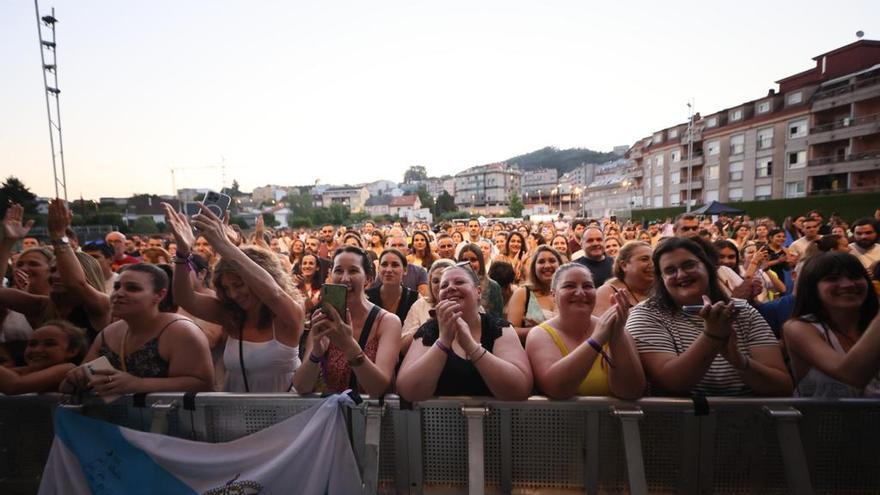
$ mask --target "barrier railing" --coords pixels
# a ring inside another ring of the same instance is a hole
[[[391,395],[383,401],[368,400],[350,412],[349,425],[353,449],[363,474],[364,493],[544,493],[548,492],[617,493],[876,493],[880,484],[880,400],[858,399],[827,400],[710,398],[696,403],[689,399],[651,398],[630,402],[598,397],[584,397],[558,402],[535,396],[524,402],[504,402],[486,398],[446,397],[411,405]],[[222,442],[245,436],[308,409],[323,400],[313,396],[205,393],[192,398],[179,394],[152,394],[144,398],[124,397],[109,405],[94,401],[75,406],[59,403],[64,397],[57,395],[0,396],[0,493],[35,493],[53,435],[51,418],[55,407],[73,407],[85,414],[127,427],[206,442]]]

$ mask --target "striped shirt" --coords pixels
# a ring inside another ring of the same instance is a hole
[[[703,319],[696,315],[689,315],[679,311],[674,314],[660,305],[655,299],[651,298],[631,309],[625,328],[633,338],[639,353],[650,353],[657,352],[679,355],[687,350],[700,335],[704,328]],[[738,373],[719,353],[701,380],[696,384],[690,393],[711,396],[734,396],[753,395],[753,391],[743,382]],[[751,355],[750,349],[754,347],[767,346],[779,346],[768,324],[754,308],[745,304],[739,310],[733,326],[737,334],[737,344],[740,351],[747,356]],[[652,395],[664,395],[656,386],[652,384]]]

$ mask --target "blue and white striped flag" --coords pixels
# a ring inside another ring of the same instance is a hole
[[[306,411],[251,435],[227,443],[204,443],[133,430],[90,418],[60,408],[55,415],[55,437],[39,490],[39,495],[60,494],[237,494],[352,494],[361,492],[361,479],[351,447],[341,406],[354,404],[346,394],[337,394]]]

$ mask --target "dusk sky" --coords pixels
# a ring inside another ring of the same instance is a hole
[[[226,185],[236,178],[244,191],[266,184],[353,183],[383,179],[400,180],[410,165],[424,165],[431,175],[452,174],[470,166],[497,161],[549,145],[609,151],[614,145],[628,145],[651,132],[686,120],[689,99],[705,114],[765,95],[778,79],[811,68],[815,56],[856,40],[855,31],[864,30],[867,39],[879,39],[880,1],[601,2],[573,1],[359,1],[306,2],[42,0],[41,16],[56,7],[61,111],[70,198],[172,193],[171,168],[177,168],[177,187],[222,187],[220,169],[191,170],[226,163]],[[53,195],[51,156],[33,1],[2,0],[0,8],[0,176],[16,175],[39,196]]]

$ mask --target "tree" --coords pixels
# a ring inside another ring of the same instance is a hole
[[[221,192],[230,196],[234,198],[245,194],[240,191],[240,186],[237,180],[234,179],[231,187],[222,189]]]
[[[434,200],[430,194],[427,190],[427,188],[424,184],[420,184],[418,188],[417,193],[421,204],[423,208],[427,208],[433,210],[435,204]]]
[[[0,219],[4,216],[8,205],[15,203],[22,205],[26,214],[36,215],[37,199],[36,195],[29,190],[19,179],[13,176],[8,176],[0,188]]]
[[[404,182],[409,183],[426,180],[428,176],[427,172],[424,166],[412,166],[407,169],[404,175]]]
[[[158,233],[159,230],[155,221],[152,216],[145,216],[143,217],[138,217],[133,223],[131,229],[134,232],[140,234],[151,234]]]
[[[436,207],[437,213],[441,215],[444,213],[457,211],[454,199],[445,189],[438,197],[436,203]]]
[[[308,217],[314,209],[313,204],[313,199],[311,194],[298,194],[292,193],[287,196],[286,201],[290,210],[295,213],[296,217]]]
[[[515,192],[511,194],[509,209],[511,216],[516,217],[521,217],[522,211],[524,209],[524,205],[520,196]]]

